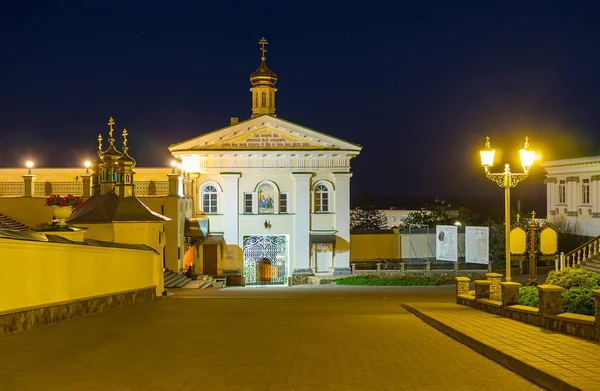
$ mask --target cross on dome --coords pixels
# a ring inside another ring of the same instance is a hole
[[[259,43],[261,46],[262,56],[262,60],[265,60],[266,58],[265,54],[267,50],[265,49],[265,45],[269,44],[268,43],[267,40],[263,37],[259,42]]]

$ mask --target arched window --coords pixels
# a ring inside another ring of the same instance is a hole
[[[258,94],[259,93],[255,92],[254,97],[254,106],[257,107],[258,107]]]
[[[215,186],[211,185],[207,185],[202,188],[201,197],[202,202],[201,207],[202,212],[206,214],[216,214],[218,205],[217,196],[218,198],[218,192]]]
[[[330,198],[329,189],[326,185],[322,184],[316,184],[314,191],[315,209],[315,213],[330,212],[330,207],[329,202]]]
[[[267,107],[267,96],[265,92],[263,92],[262,95],[262,107]]]

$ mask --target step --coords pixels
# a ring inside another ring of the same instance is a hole
[[[201,289],[205,289],[211,287],[213,287],[213,282],[211,281],[205,281],[203,285],[198,288]]]
[[[164,284],[166,285],[174,281],[178,278],[179,278],[179,275],[175,274],[170,274],[172,275],[165,276],[164,280]]]
[[[182,280],[175,285],[176,288],[181,288],[193,281],[192,279],[186,277],[186,278]]]
[[[165,287],[170,288],[177,287],[178,284],[188,279],[185,275],[178,275],[177,278],[176,278],[168,283],[169,284],[165,283]]]

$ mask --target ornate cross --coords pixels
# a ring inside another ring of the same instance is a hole
[[[123,139],[123,147],[126,148],[127,148],[127,139],[128,133],[126,129],[124,128],[122,133]]]
[[[109,138],[113,138],[113,130],[114,132],[113,126],[115,123],[115,122],[113,118],[114,117],[110,117],[108,122],[109,130]]]
[[[535,218],[535,214],[536,215],[535,211],[532,211],[532,220],[536,219]]]
[[[267,50],[265,49],[265,45],[269,44],[268,43],[264,37],[258,43],[262,46],[260,50],[262,51],[262,58],[264,61],[265,57],[266,59],[265,54]]]
[[[103,139],[101,134],[99,134],[98,137],[98,148],[100,152],[102,149],[102,141]]]

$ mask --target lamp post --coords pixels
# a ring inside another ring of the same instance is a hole
[[[28,167],[28,171],[27,175],[32,175],[32,174],[31,170],[34,165],[35,164],[31,161],[27,161],[26,164],[27,169]]]
[[[527,136],[525,142],[524,148],[520,150],[520,158],[524,173],[512,173],[509,164],[505,164],[504,172],[500,173],[491,173],[489,169],[493,166],[495,150],[491,148],[489,136],[486,140],[485,148],[480,151],[481,161],[485,171],[486,177],[505,189],[505,233],[506,247],[505,251],[506,263],[506,281],[510,283],[511,279],[510,239],[510,188],[515,187],[522,181],[528,177],[530,168],[536,158],[535,152],[527,149],[529,145]]]

